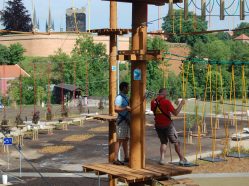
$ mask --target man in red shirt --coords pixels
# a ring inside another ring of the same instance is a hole
[[[155,117],[155,127],[159,138],[161,143],[160,150],[160,160],[159,164],[165,164],[164,157],[166,150],[168,141],[169,141],[174,144],[175,150],[178,155],[180,159],[180,164],[184,165],[187,161],[181,153],[180,150],[180,142],[178,141],[178,137],[172,121],[170,115],[171,117],[171,113],[176,116],[177,116],[185,103],[183,99],[180,103],[177,108],[178,109],[175,109],[171,102],[167,99],[166,98],[166,90],[167,89],[163,88],[161,90],[160,88],[157,98],[151,101],[151,109],[154,113]]]

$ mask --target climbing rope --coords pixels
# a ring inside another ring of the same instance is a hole
[[[33,63],[33,72],[34,86],[34,115],[36,111],[37,94],[37,90],[36,81],[36,63]]]
[[[182,77],[182,81],[183,95],[183,99],[186,99],[187,95],[187,84],[189,75],[190,63],[188,63],[186,75],[186,78],[185,75],[184,65],[183,63]],[[184,104],[183,108],[184,112],[184,149],[183,153],[185,157],[186,151],[186,118],[187,120],[186,115],[186,107]]]

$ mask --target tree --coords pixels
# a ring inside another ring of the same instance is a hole
[[[199,40],[199,41],[196,42],[192,48],[191,52],[191,56],[194,57],[203,58],[207,58],[211,60],[229,60],[231,56],[231,50],[228,44],[221,40],[215,40],[211,42],[207,43],[204,43]]]
[[[5,9],[2,13],[1,21],[5,27],[5,30],[24,31],[31,31],[32,27],[32,25],[30,15],[23,4],[22,0],[9,0]]]
[[[0,44],[0,63],[3,64],[12,65],[16,64],[20,62],[24,59],[24,54],[25,50],[20,43],[16,43],[12,44],[8,47],[5,46]]]
[[[245,30],[241,30],[234,32],[234,37],[236,37],[242,34],[244,34],[248,36],[249,36],[249,29],[243,29]],[[247,28],[249,27],[249,23],[247,22],[242,22],[234,29],[238,29]]]
[[[188,20],[184,20],[183,15],[183,11],[181,10],[174,10],[174,16],[172,19],[169,15],[164,18],[164,23],[163,21],[162,29],[167,33],[172,33],[174,34],[169,36],[169,41],[174,43],[177,42],[186,43],[192,46],[193,46],[196,41],[199,40],[204,41],[202,42],[207,42],[207,36],[205,35],[178,35],[176,34],[185,33],[202,31],[206,31],[208,27],[207,26],[207,21],[203,21],[200,16],[196,16],[193,12],[189,12],[188,16]]]
[[[15,64],[19,63],[20,62],[24,59],[24,55],[23,57],[25,50],[21,44],[19,43],[14,43],[16,44],[12,44],[8,47],[9,49],[8,64],[12,65]]]
[[[164,64],[163,61],[159,61],[153,60],[147,63],[147,90],[150,91],[154,92],[159,90],[159,89],[163,87],[163,70],[162,65]],[[147,42],[147,46],[149,50],[161,50],[165,52],[168,51],[168,47],[166,43],[162,38],[158,37],[154,37],[152,38],[148,38]]]
[[[232,39],[231,35],[227,32],[220,32],[216,34],[216,37],[220,40],[231,40]]]
[[[5,64],[7,64],[8,54],[8,47],[5,46],[0,44],[0,65]]]

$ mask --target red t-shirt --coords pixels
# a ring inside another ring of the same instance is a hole
[[[154,112],[155,116],[155,126],[158,127],[165,127],[169,126],[171,122],[169,118],[163,114],[160,110],[161,108],[161,110],[169,116],[171,116],[170,112],[171,113],[174,112],[175,108],[174,107],[170,101],[161,96],[158,96],[157,98],[151,101],[151,110]],[[156,108],[157,103],[156,100],[157,100],[159,104]],[[158,107],[160,107],[160,109],[159,109]]]

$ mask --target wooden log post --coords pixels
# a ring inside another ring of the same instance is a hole
[[[245,20],[245,1],[244,0],[240,0],[240,20]]]
[[[109,67],[109,115],[113,115],[115,114],[114,109],[114,102],[116,95],[116,88],[117,90],[116,83],[116,65],[117,45],[117,37],[115,34],[111,34],[110,37],[110,48]],[[116,140],[115,123],[114,121],[109,121],[109,162],[113,162],[115,158],[115,144]],[[110,1],[110,29],[116,29],[117,27],[117,2],[115,1]],[[115,186],[117,181],[114,179],[110,177],[109,180],[109,186]]]
[[[224,8],[225,4],[224,6],[224,0],[220,0],[220,20],[224,20],[225,16],[224,11],[225,6]]]
[[[206,0],[201,0],[201,14],[202,20],[206,20]]]
[[[132,108],[131,117],[131,125],[130,154],[130,167],[136,169],[144,168],[145,164],[145,151],[144,147],[145,137],[145,102],[146,78],[146,61],[142,60],[133,61],[131,65],[131,110]],[[134,2],[132,5],[132,50],[139,50],[141,56],[147,52],[147,15],[148,7],[147,3],[141,2]]]
[[[184,0],[184,19],[187,20],[188,18],[188,0]]]

